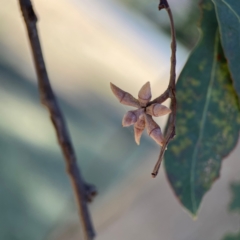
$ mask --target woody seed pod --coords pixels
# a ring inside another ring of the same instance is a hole
[[[155,142],[161,146],[162,146],[164,142],[164,138],[160,128],[156,122],[154,121],[150,115],[146,114],[145,117],[147,131],[150,137],[152,137],[155,141]]]
[[[138,108],[140,108],[140,105],[138,100],[136,99],[130,94],[126,92],[114,85],[115,84],[110,83],[110,85],[111,89],[114,94],[122,104],[135,107]]]
[[[150,137],[152,137],[155,141],[155,142],[161,146],[163,146],[164,140],[164,138],[160,128],[156,129],[155,129],[150,133]]]
[[[132,111],[128,111],[124,116],[122,122],[123,127],[127,127],[137,122],[139,115],[143,113],[144,109],[140,109],[142,108]]]
[[[143,132],[145,128],[145,117],[144,115],[146,114],[142,113],[139,117],[137,122],[134,125],[134,133],[135,141],[139,146],[140,142],[140,139]]]
[[[145,107],[150,100],[152,96],[151,93],[150,83],[148,81],[147,83],[143,85],[138,94],[138,98],[141,105],[142,106],[144,106]]]
[[[165,115],[171,112],[171,111],[172,110],[167,107],[161,104],[156,103],[154,104],[153,104],[147,107],[146,109],[146,113],[153,116],[157,117]]]

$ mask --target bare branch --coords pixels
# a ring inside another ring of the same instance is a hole
[[[171,114],[169,117],[169,119],[165,138],[165,142],[162,147],[160,153],[158,160],[156,164],[152,173],[152,176],[155,177],[157,176],[165,151],[170,140],[174,138],[175,136],[175,127],[176,113],[177,103],[175,94],[176,90],[176,40],[174,23],[172,13],[169,5],[167,1],[168,0],[160,0],[159,9],[160,10],[165,8],[167,12],[170,20],[171,32],[172,39],[171,46],[171,60],[170,75],[169,84],[167,90],[159,97],[155,99],[151,102],[148,104],[157,103],[161,103],[167,99],[167,98],[171,98],[171,104],[170,109],[172,110]]]
[[[73,147],[68,132],[64,119],[57,102],[52,89],[50,83],[45,65],[40,43],[36,26],[37,18],[34,11],[30,0],[19,0],[20,7],[25,21],[28,34],[33,56],[35,67],[37,73],[39,89],[42,104],[46,106],[49,111],[51,119],[55,128],[59,144],[61,148],[66,161],[67,171],[70,177],[77,201],[81,223],[83,229],[84,239],[89,240],[93,239],[95,235],[94,230],[91,219],[88,209],[87,203],[87,199],[91,200],[93,196],[96,192],[91,185],[86,185],[83,179],[80,169],[78,168],[77,161]]]

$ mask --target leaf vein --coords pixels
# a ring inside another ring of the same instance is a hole
[[[226,0],[221,0],[230,10],[237,18],[240,23],[240,17],[234,10],[227,2],[224,1]]]
[[[210,102],[213,85],[216,71],[217,54],[218,40],[219,42],[218,35],[218,28],[215,34],[214,48],[213,61],[211,72],[210,80],[207,92],[206,100],[204,106],[202,117],[200,124],[198,139],[193,151],[191,169],[190,181],[191,193],[191,200],[192,204],[193,212],[196,212],[197,208],[195,190],[195,171],[197,159],[197,157],[199,150],[199,145],[202,140],[203,135],[206,121],[207,114],[207,110],[209,106],[209,102]]]

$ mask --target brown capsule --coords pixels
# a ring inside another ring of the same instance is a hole
[[[155,129],[150,133],[150,137],[152,137],[155,141],[155,142],[161,146],[163,146],[164,140],[164,138],[160,128],[156,129]]]
[[[122,104],[135,107],[138,108],[140,108],[140,104],[138,100],[136,99],[130,94],[126,92],[114,85],[115,84],[110,83],[110,85],[111,89],[114,94]]]
[[[159,125],[151,118],[153,117],[147,114],[145,114],[145,119],[147,132],[150,136],[150,134],[152,131],[153,130],[156,128],[159,128]]]
[[[136,121],[137,123],[137,117],[133,112],[129,111],[124,115],[124,116],[122,120],[122,125],[123,127],[127,127],[135,123]]]
[[[141,113],[142,114],[144,110],[145,109],[140,109],[142,108],[132,111],[128,111],[124,116],[122,121],[122,125],[123,127],[127,127],[137,122],[138,119]]]
[[[151,93],[150,83],[148,81],[147,83],[143,85],[138,94],[138,98],[141,105],[142,106],[144,106],[145,107],[150,100],[152,96]]]
[[[134,125],[134,134],[135,140],[138,145],[140,144],[140,139],[145,128],[145,117],[144,115],[146,114],[142,113],[139,117],[137,122]]]
[[[150,115],[146,114],[145,117],[147,131],[150,137],[152,137],[156,142],[158,144],[161,146],[162,146],[164,142],[164,138],[160,128],[158,124],[154,121]]]
[[[146,109],[146,113],[153,116],[157,117],[165,115],[170,113],[171,111],[172,110],[167,107],[161,104],[156,103],[154,104],[153,104],[147,107]]]

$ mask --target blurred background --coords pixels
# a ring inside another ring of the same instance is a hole
[[[129,108],[119,104],[110,90],[109,81],[136,96],[144,82],[151,81],[153,98],[159,96],[167,86],[169,75],[170,41],[167,13],[158,11],[158,0],[91,0],[34,0],[33,5],[39,19],[38,26],[46,64],[52,85],[66,119],[83,174],[87,181],[96,185],[99,193],[90,207],[97,234],[97,240],[130,240],[134,239],[143,240],[216,240],[223,239],[226,234],[234,234],[240,230],[240,164],[239,160],[240,148],[236,148],[223,162],[221,176],[204,198],[197,220],[193,220],[176,199],[167,181],[162,167],[157,179],[151,179],[151,172],[158,157],[159,147],[144,134],[140,146],[135,145],[132,128],[121,128],[121,121],[124,114]],[[72,240],[79,239],[80,227],[76,208],[70,183],[65,170],[65,166],[48,113],[40,103],[35,72],[25,28],[17,1],[9,0],[0,0],[0,154],[0,240]],[[198,38],[197,22],[199,15],[196,1],[184,0],[170,0],[175,20],[178,41],[177,64],[179,73]],[[156,120],[164,129],[166,117]]]

